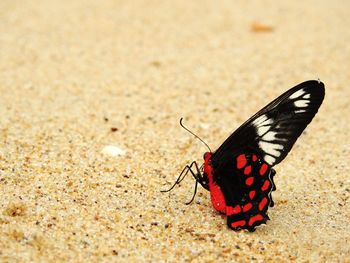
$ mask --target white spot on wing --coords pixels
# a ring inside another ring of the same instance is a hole
[[[273,119],[269,119],[266,115],[263,115],[257,118],[257,119],[253,121],[253,124],[255,127],[259,136],[261,136],[265,134],[271,127],[269,126],[273,123]]]
[[[299,110],[295,110],[295,113],[302,113],[306,112],[306,110],[300,109]]]
[[[261,136],[265,134],[270,128],[270,126],[260,126],[262,127],[258,127],[257,130],[258,135]]]
[[[268,119],[266,115],[263,115],[259,117],[253,121],[253,125],[257,126],[256,127],[260,126],[260,124]]]
[[[307,107],[310,101],[308,100],[298,100],[294,102],[294,105],[297,107]]]
[[[310,98],[310,94],[307,94],[302,97],[305,99],[309,99]]]
[[[275,161],[276,159],[271,156],[268,155],[264,157],[265,161],[269,164],[272,165]]]
[[[273,120],[272,119],[268,119],[266,120],[262,123],[258,126],[264,126],[272,124]]]
[[[299,97],[305,93],[303,89],[299,90],[291,95],[289,98],[291,99],[295,99],[295,98]]]
[[[275,139],[275,135],[278,133],[271,131],[269,131],[269,132],[265,134],[262,138],[262,140],[267,141],[273,141]]]
[[[270,155],[272,155],[278,157],[281,155],[280,151],[278,151],[283,149],[283,145],[267,142],[261,141],[259,143],[259,147],[265,152]]]

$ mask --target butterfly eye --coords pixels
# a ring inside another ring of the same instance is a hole
[[[203,183],[204,181],[205,185],[208,185],[209,184],[209,180],[207,175],[205,173],[203,176]]]
[[[203,177],[202,175],[199,179],[201,180],[197,181],[206,189],[209,190],[209,186],[207,185],[209,185],[209,181],[208,177],[204,172]]]

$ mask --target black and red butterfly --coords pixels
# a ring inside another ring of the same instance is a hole
[[[288,90],[259,111],[242,125],[232,134],[223,143],[216,151],[212,152],[208,145],[209,151],[204,154],[204,164],[199,168],[195,161],[185,167],[172,187],[164,192],[169,191],[182,181],[189,171],[196,180],[195,192],[191,200],[188,204],[192,202],[196,194],[198,182],[205,189],[210,191],[211,201],[214,209],[227,216],[227,226],[234,230],[247,229],[254,232],[256,226],[266,223],[269,218],[267,214],[268,207],[275,205],[270,194],[276,189],[273,179],[276,172],[272,167],[279,163],[285,158],[297,139],[316,114],[324,98],[325,92],[324,84],[320,81],[311,80],[302,83]],[[182,124],[182,118],[179,123],[187,130]]]

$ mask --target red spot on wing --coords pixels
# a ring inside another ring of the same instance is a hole
[[[238,156],[237,159],[237,168],[239,169],[243,168],[246,164],[247,162],[246,158],[244,154],[242,154]]]
[[[257,221],[259,221],[263,219],[263,216],[259,214],[258,214],[254,216],[249,219],[248,225],[251,226]]]
[[[248,211],[252,208],[252,204],[250,203],[249,203],[243,206],[243,212],[247,212]]]
[[[245,184],[248,186],[251,186],[254,182],[254,178],[252,177],[250,177],[245,180]]]
[[[251,172],[251,166],[250,165],[248,166],[244,169],[244,173],[245,175],[249,175]]]
[[[226,209],[226,215],[229,216],[235,214],[237,214],[241,212],[241,207],[238,205],[234,207],[230,206],[227,206]]]
[[[262,191],[266,191],[269,187],[270,186],[270,182],[267,180],[266,179],[262,187],[261,188]]]
[[[245,220],[239,220],[241,221],[232,222],[231,225],[233,228],[241,227],[245,225],[246,224]]]
[[[255,162],[257,160],[257,156],[255,154],[252,156],[252,160]]]
[[[268,169],[268,165],[264,163],[263,165],[262,163],[262,165],[259,172],[261,174],[259,175],[264,175],[267,169]]]
[[[262,211],[266,205],[268,201],[269,200],[265,197],[264,197],[259,204],[259,210]]]
[[[257,192],[253,190],[249,192],[249,196],[251,200],[253,199],[256,193]]]

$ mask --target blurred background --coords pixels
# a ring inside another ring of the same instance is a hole
[[[54,1],[4,1],[0,1],[0,140],[0,258],[4,261],[97,261],[118,260],[173,261],[177,259],[205,261],[296,259],[309,261],[344,260],[349,256],[349,165],[349,119],[350,3],[346,1],[152,1]],[[183,204],[192,194],[194,182],[189,177],[171,194],[160,195],[159,190],[167,188],[186,164],[194,160],[200,161],[206,148],[180,128],[177,121],[184,116],[187,125],[215,149],[236,128],[258,110],[284,91],[306,80],[318,78],[326,84],[326,99],[314,121],[299,140],[288,158],[277,168],[275,200],[276,205],[269,213],[272,220],[252,234],[228,231],[224,219],[212,210],[208,193],[201,189],[195,203],[188,207]]]

